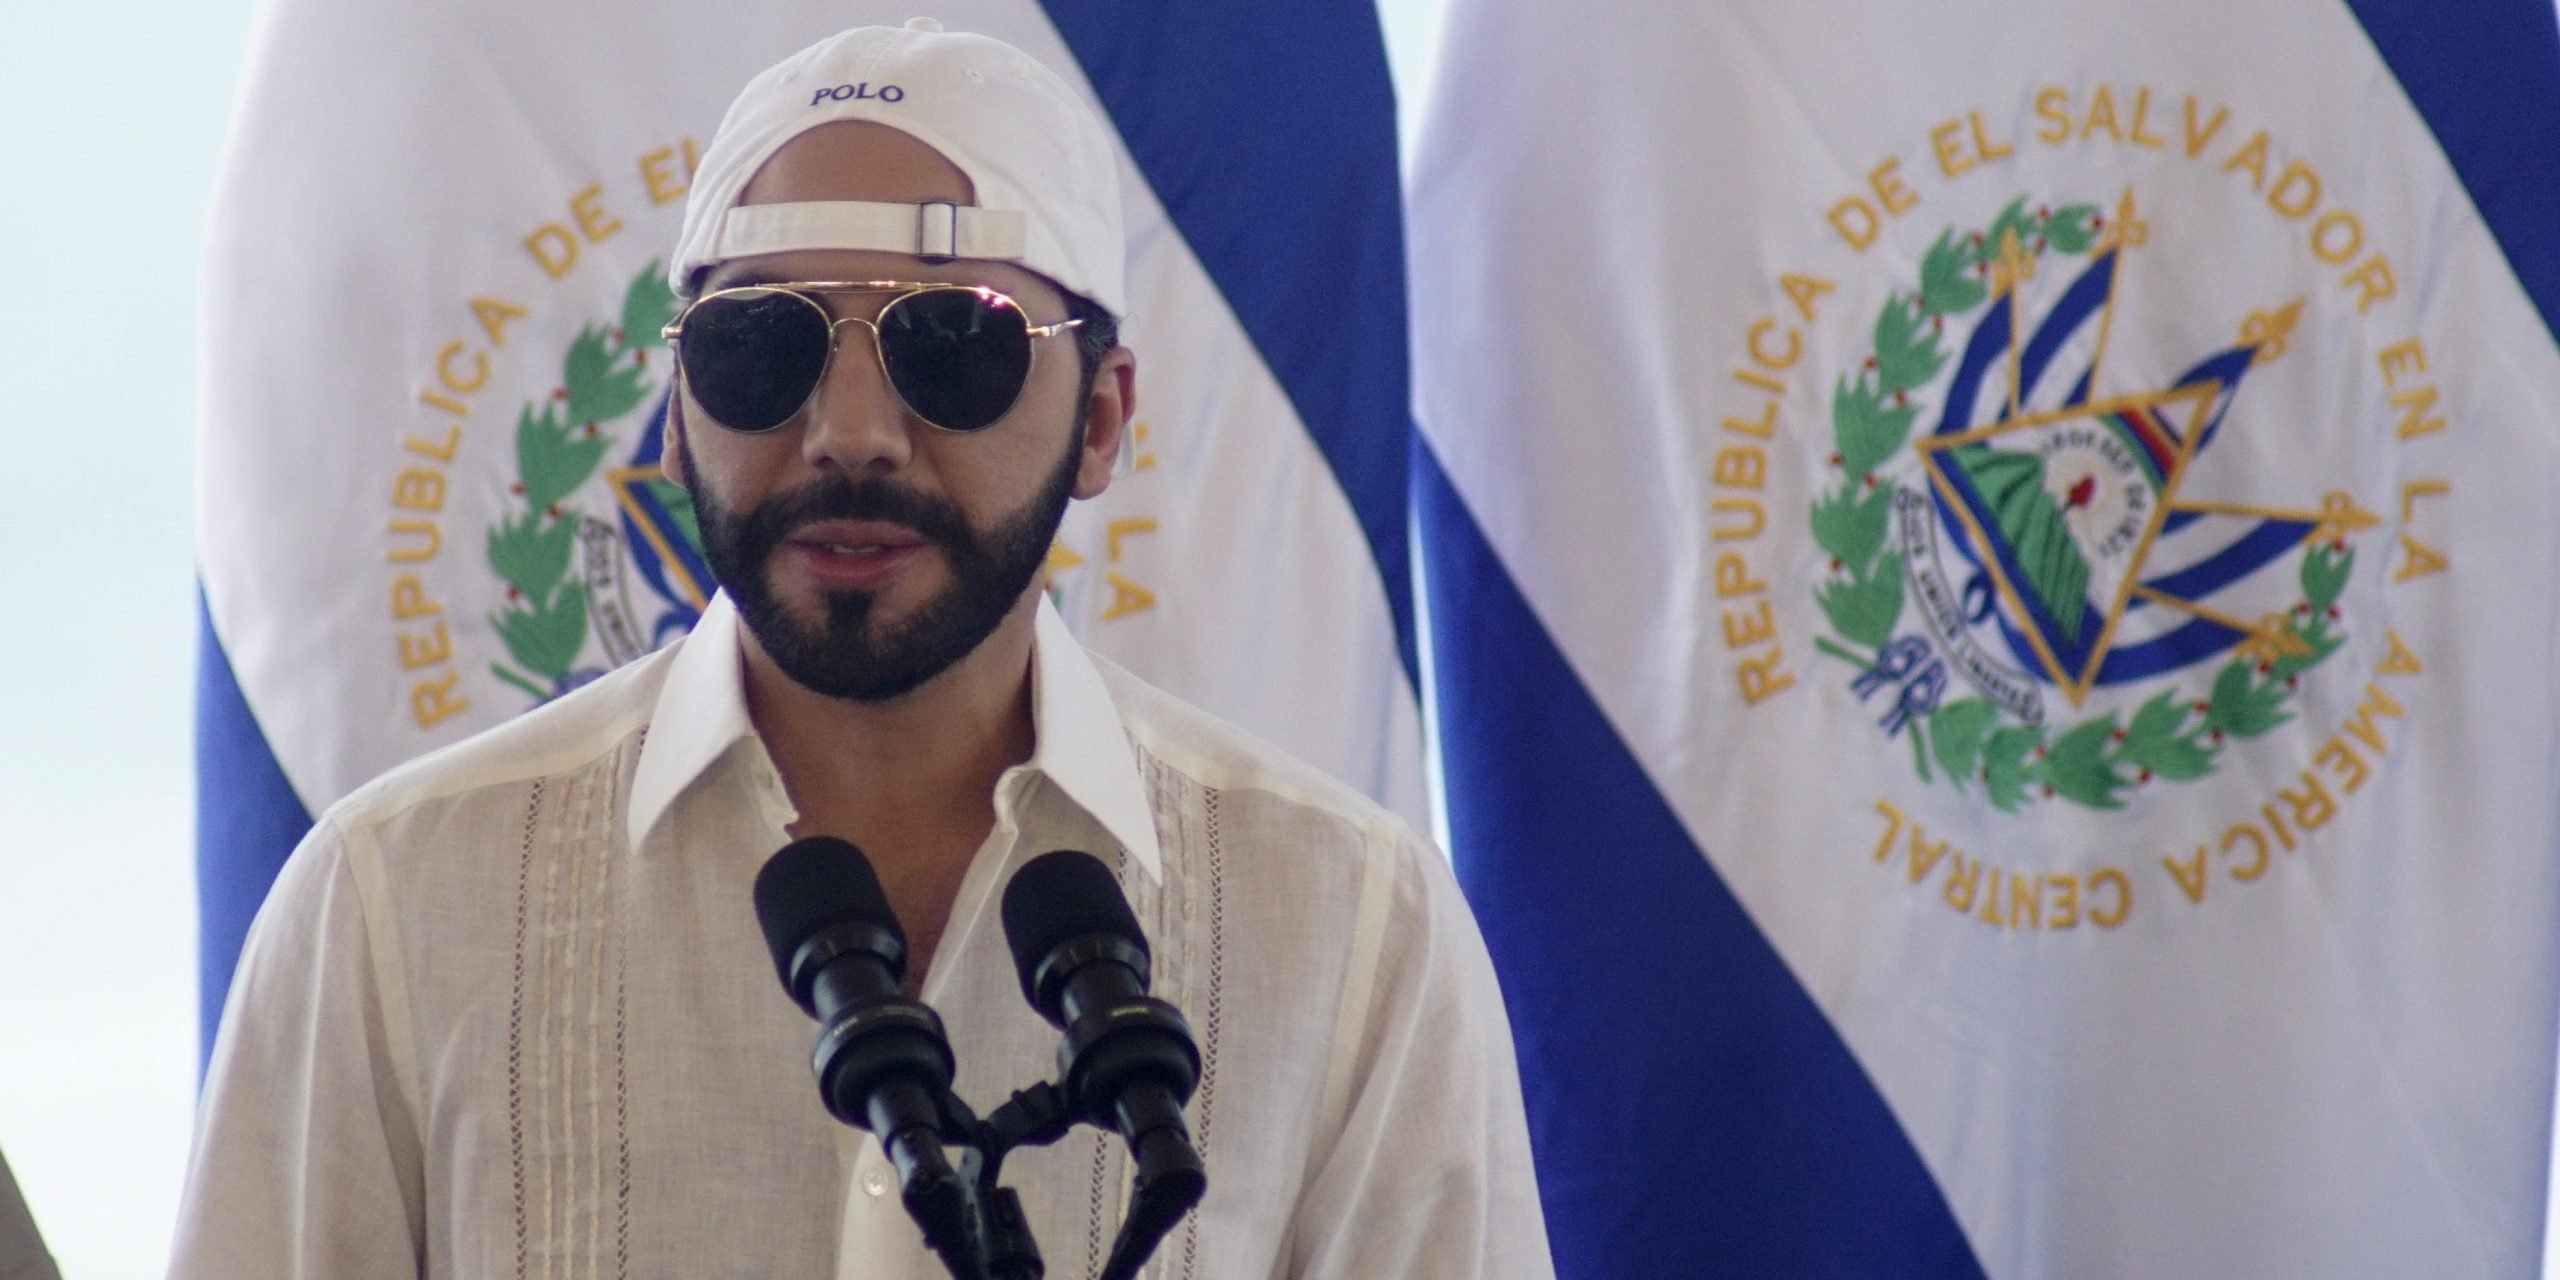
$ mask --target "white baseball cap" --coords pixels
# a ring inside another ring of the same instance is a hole
[[[804,249],[857,249],[1016,262],[1117,313],[1125,313],[1124,257],[1115,145],[1099,119],[1058,75],[1019,49],[982,35],[944,32],[935,20],[917,17],[902,27],[862,27],[820,41],[756,76],[733,102],[697,168],[667,278],[680,295],[692,295],[705,269],[729,258]],[[812,127],[840,120],[874,121],[899,130],[933,147],[971,179],[976,205],[840,201],[739,206],[740,191],[782,145]]]

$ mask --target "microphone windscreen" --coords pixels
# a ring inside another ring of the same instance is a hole
[[[772,856],[759,872],[753,890],[755,909],[778,973],[788,987],[790,962],[802,944],[821,929],[844,923],[860,923],[882,928],[903,947],[904,935],[866,856],[852,843],[832,836],[813,836],[793,842]]]
[[[1113,872],[1099,860],[1086,853],[1062,850],[1041,855],[1024,864],[1006,888],[1002,904],[1002,918],[1007,939],[1026,991],[1031,990],[1033,970],[1059,945],[1086,934],[1109,933],[1128,939],[1143,955],[1148,951],[1145,938]]]

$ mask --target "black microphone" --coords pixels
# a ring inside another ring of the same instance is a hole
[[[1002,899],[1003,922],[1025,997],[1047,1020],[1067,1032],[1060,1054],[1064,1093],[1078,1119],[1117,1131],[1129,1142],[1137,1168],[1130,1214],[1102,1275],[1132,1276],[1154,1245],[1205,1192],[1205,1168],[1191,1144],[1182,1110],[1199,1082],[1200,1056],[1186,1020],[1172,1005],[1148,996],[1151,956],[1141,930],[1110,869],[1086,853],[1059,850],[1032,859],[1014,876]]]
[[[901,991],[907,944],[867,858],[853,845],[836,837],[816,836],[795,841],[772,856],[756,878],[753,900],[778,976],[794,1000],[821,1023],[811,1060],[826,1108],[841,1122],[878,1134],[900,1175],[903,1202],[931,1247],[957,1275],[978,1274],[984,1265],[973,1242],[971,1188],[950,1165],[940,1138],[954,1072],[954,1057],[938,1015]]]

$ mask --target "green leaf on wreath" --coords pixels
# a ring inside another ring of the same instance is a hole
[[[528,511],[519,516],[503,519],[487,533],[487,551],[490,567],[526,601],[545,601],[567,575],[575,540],[575,519],[547,519],[540,511]]]
[[[2173,737],[2144,744],[2138,750],[2129,742],[2118,754],[2119,759],[2147,770],[2156,777],[2185,782],[2211,773],[2216,751],[2187,738]]]
[[[1924,328],[1921,319],[1901,294],[1889,297],[1874,326],[1876,370],[1879,390],[1883,394],[1911,390],[1926,382],[1942,366],[1948,355],[1939,349],[1937,332]]]
[[[2299,574],[2300,580],[2307,602],[2316,614],[2336,603],[2352,571],[2354,551],[2333,552],[2325,546],[2313,546],[2304,555]]]
[[[517,607],[492,616],[491,621],[517,663],[528,670],[556,681],[567,673],[585,643],[587,618],[583,583],[565,583],[551,601],[537,607]]]
[[[638,406],[647,394],[643,369],[636,361],[625,365],[608,344],[610,334],[602,328],[587,325],[573,341],[563,361],[563,385],[566,392],[568,421],[573,424],[599,424],[619,418]]]
[[[2034,220],[2025,214],[2026,196],[2020,195],[2004,207],[1985,231],[1980,249],[1981,257],[1987,261],[1999,260],[2004,237],[2012,232],[2016,234],[2022,247],[2033,251],[2032,241],[2036,231]]]
[[[1847,579],[1825,582],[1816,588],[1816,600],[1842,637],[1871,649],[1880,649],[1893,631],[1903,603],[1902,557],[1897,553],[1886,555],[1863,569],[1850,567]]]
[[[574,428],[550,403],[544,403],[538,412],[529,404],[520,413],[516,439],[519,480],[528,509],[538,512],[544,511],[567,497],[591,477],[611,443],[609,438]]]
[[[2280,683],[2318,664],[2343,643],[2344,635],[2332,635],[2326,616],[2315,612],[2310,622],[2305,625],[2288,627],[2286,632],[2307,645],[2307,651],[2280,657],[2271,664],[2267,679]]]
[[[1962,314],[1980,304],[1988,291],[1970,272],[1976,257],[1957,242],[1953,228],[1942,231],[1923,258],[1920,274],[1920,294],[1924,310],[1933,315]]]
[[[1887,394],[1876,389],[1863,377],[1837,380],[1832,405],[1836,444],[1844,474],[1853,482],[1869,474],[1902,447],[1920,410],[1916,403],[1889,407]]]
[[[2030,755],[2043,741],[2042,729],[2020,725],[2014,725],[1991,733],[1982,750],[1985,787],[1988,798],[2003,812],[2014,813],[2026,797],[2026,788],[2037,779],[2045,763],[2031,759]]]
[[[2187,713],[2187,707],[2178,701],[2175,688],[2163,690],[2140,707],[2126,728],[2126,745],[2129,749],[2139,744],[2175,737]]]
[[[675,293],[668,284],[661,263],[653,262],[633,279],[622,304],[620,325],[621,337],[620,348],[625,351],[666,346],[662,331],[675,317],[679,309]]]
[[[2057,209],[2045,223],[2044,233],[2050,245],[2062,253],[2076,255],[2085,252],[2095,241],[2098,231],[2096,220],[2100,212],[2096,205],[2076,204]]]
[[[2061,510],[2044,487],[2044,462],[2032,454],[1994,450],[1980,445],[1968,445],[1952,451],[1952,455],[1992,513],[1995,534],[2006,543],[2022,570],[2027,590],[2042,604],[2066,642],[2076,642],[2085,619],[2089,568],[2071,534]]]
[[[2190,712],[2187,704],[2179,700],[2175,688],[2164,690],[2138,709],[2117,752],[2117,758],[2166,779],[2189,780],[2210,773],[2215,752],[2179,731]]]
[[[1953,782],[1961,788],[1961,782],[1977,773],[1984,738],[1999,716],[1998,708],[1982,698],[1968,697],[1941,705],[1928,718],[1928,731],[1934,754]]]
[[[2291,719],[2282,709],[2287,692],[2280,680],[2254,681],[2252,667],[2244,660],[2233,660],[2219,672],[2208,699],[2207,726],[2232,736],[2245,738],[2259,736]]]
[[[2115,730],[2116,716],[2111,713],[2077,725],[2056,739],[2044,763],[2044,778],[2057,795],[2097,809],[2114,809],[2123,806],[2115,794],[2127,784],[2106,758],[2106,749]]]
[[[1811,527],[1818,545],[1845,566],[1865,566],[1883,549],[1889,521],[1892,487],[1883,485],[1867,487],[1852,478],[1831,494],[1816,501],[1811,507]]]
[[[2250,680],[2250,667],[2244,660],[2235,659],[2226,663],[2217,673],[2207,698],[2206,729],[2216,731],[2229,731],[2224,719],[2225,712],[2247,697]]]

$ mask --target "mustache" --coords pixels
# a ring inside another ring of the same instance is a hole
[[[949,501],[880,479],[855,480],[831,473],[795,490],[767,498],[748,516],[746,538],[750,545],[777,546],[803,525],[831,519],[876,521],[904,525],[925,539],[952,547],[972,547],[976,541],[963,514]]]

